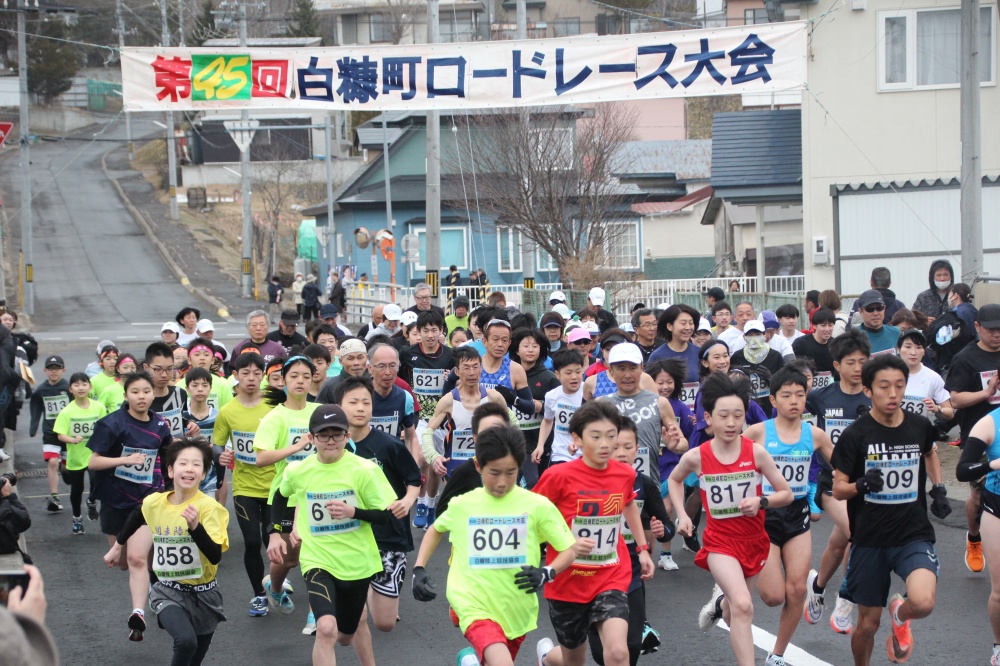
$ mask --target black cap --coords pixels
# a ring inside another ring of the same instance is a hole
[[[907,339],[911,339],[920,346],[926,348],[927,346],[927,341],[925,335],[918,329],[912,328],[902,332],[897,340],[896,347],[899,350]]]
[[[48,357],[47,357],[44,364],[44,368],[54,367],[65,368],[65,363],[62,357],[58,355],[53,355]]]
[[[320,309],[320,318],[331,318],[335,317],[339,314],[339,310],[336,305],[329,303],[323,305]]]
[[[317,433],[330,428],[334,428],[346,431],[349,429],[348,420],[345,412],[339,405],[327,404],[316,408],[310,418],[309,425],[309,429],[311,433]]]
[[[456,308],[460,307],[464,307],[468,309],[470,306],[470,300],[467,296],[461,295],[463,296],[457,296],[453,301],[453,307]]]
[[[281,312],[280,320],[282,324],[289,325],[298,325],[300,320],[297,310],[293,309],[286,309]]]
[[[993,329],[1000,328],[1000,305],[996,304],[986,304],[979,308],[977,318],[977,322],[983,327]]]
[[[719,287],[714,287],[705,292],[705,296],[714,298],[716,301],[720,301],[725,300],[725,294],[723,290]]]
[[[885,305],[883,295],[877,289],[870,289],[863,292],[857,300],[857,305],[859,309],[862,309],[875,304]]]

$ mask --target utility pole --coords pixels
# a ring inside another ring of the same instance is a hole
[[[323,250],[317,252],[317,261],[320,280],[328,280],[330,266],[334,264],[336,259],[335,227],[334,214],[332,153],[332,138],[333,134],[330,114],[327,114],[326,123],[324,130],[324,137],[326,157],[326,188],[327,210],[327,225],[322,228],[317,227],[316,231],[318,240],[321,233],[324,243],[317,243],[318,248]]]
[[[980,96],[980,0],[963,0],[961,8],[960,108],[961,124],[962,161],[960,182],[961,188],[960,212],[961,216],[961,267],[962,281],[970,285],[983,272],[982,223],[981,111]]]
[[[122,4],[123,0],[116,0],[116,11],[117,25],[119,36],[119,45],[121,49],[125,49],[125,28]],[[128,156],[130,163],[134,156],[133,140],[131,118],[131,113],[126,110],[125,115]]]
[[[253,230],[251,206],[251,200],[250,143],[241,152],[241,188],[242,210],[242,257],[241,278],[242,298],[252,298],[252,244]],[[239,8],[239,33],[240,47],[245,50],[248,44],[247,33],[247,12],[245,3],[241,2]],[[249,112],[245,108],[241,113],[241,123],[247,130],[249,125]]]
[[[179,220],[179,214],[177,202],[177,178],[174,115],[172,111],[167,111],[167,141],[170,211],[170,218],[174,221]],[[162,24],[162,47],[170,47],[170,34],[167,15],[167,0],[160,0]]]
[[[535,261],[534,242],[526,237],[523,231],[519,233],[523,280],[523,289],[535,289]],[[527,32],[526,0],[517,0],[516,6],[517,40],[527,40]],[[529,113],[525,108],[521,113],[522,131],[529,132]]]
[[[22,176],[21,207],[21,238],[23,273],[23,299],[20,305],[22,310],[30,315],[34,313],[33,259],[32,238],[32,187],[30,169],[28,83],[28,65],[26,43],[26,20],[27,4],[26,0],[18,0],[17,26],[18,32],[18,62],[19,84],[20,163]]]
[[[440,245],[441,224],[440,179],[440,130],[439,111],[429,109],[426,113],[426,214],[425,232],[426,244],[426,255],[425,259],[426,281],[431,287],[433,303],[439,304],[439,271],[441,266]],[[439,0],[428,0],[427,43],[434,44],[439,42]]]

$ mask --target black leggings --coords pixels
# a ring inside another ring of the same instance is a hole
[[[70,487],[70,497],[72,513],[73,517],[81,517],[82,499],[87,469],[73,470],[66,469],[64,473],[64,479],[68,480]]]
[[[255,596],[265,596],[262,581],[264,576],[265,566],[261,551],[262,546],[267,543],[269,537],[267,533],[270,510],[266,498],[259,498],[244,496],[234,496],[233,501],[238,524],[245,544],[244,563]]]
[[[200,666],[212,642],[214,632],[206,634],[197,635],[187,612],[175,605],[167,605],[157,616],[160,626],[173,637],[173,657],[171,661],[171,666]]]
[[[628,593],[629,616],[628,625],[627,643],[629,654],[630,666],[636,666],[641,655],[643,634],[646,621],[644,583],[637,589]],[[604,666],[603,646],[596,625],[591,624],[588,630],[588,636],[592,657],[599,665]]]

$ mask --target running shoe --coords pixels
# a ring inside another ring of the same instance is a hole
[[[96,521],[99,517],[99,513],[96,500],[88,500],[87,501],[88,520],[92,521]]]
[[[807,580],[807,595],[804,610],[804,619],[809,624],[817,624],[823,616],[825,600],[823,595],[815,592],[814,584],[818,577],[818,572],[815,570],[810,570]]]
[[[983,572],[985,565],[985,559],[983,553],[981,537],[979,542],[972,542],[968,537],[968,532],[965,557],[965,563],[968,569],[973,572]]]
[[[72,534],[77,535],[81,535],[85,533],[85,532],[81,518],[74,518],[72,528]]]
[[[904,603],[903,597],[897,593],[891,599],[888,607],[892,630],[890,635],[887,639],[887,652],[889,661],[893,663],[905,663],[912,654],[913,641],[909,620],[898,624],[895,618],[899,607]]]
[[[470,647],[466,647],[457,653],[456,660],[456,666],[480,666],[481,664],[477,656],[474,648]]]
[[[63,510],[63,507],[59,499],[56,495],[51,495],[48,500],[47,507],[48,512],[53,513],[58,512]]]
[[[134,611],[128,620],[127,624],[130,630],[129,639],[131,641],[138,642],[143,640],[143,633],[146,629],[146,625],[143,614],[137,611]]]
[[[665,571],[675,571],[679,569],[670,552],[661,553],[658,563],[658,567]]]
[[[697,532],[698,531],[694,531],[691,536],[683,536],[683,549],[693,553],[697,553],[701,547]]]
[[[1000,645],[994,645],[991,660],[991,666],[1000,666]]]
[[[554,648],[554,644],[552,640],[546,637],[541,638],[536,645],[537,666],[544,666],[544,657]]]
[[[282,614],[290,614],[294,611],[295,605],[287,593],[283,590],[280,595],[275,594],[271,591],[270,582],[270,574],[263,579],[263,586],[265,590],[269,606],[275,607],[278,612]]]
[[[848,635],[852,632],[854,627],[853,616],[856,604],[838,596],[835,608],[831,616],[830,623],[832,629],[836,632],[841,634]]]
[[[426,522],[425,529],[433,525],[436,515],[436,511],[435,507],[426,507]]]
[[[425,528],[427,525],[427,517],[428,507],[423,504],[417,504],[413,521],[413,526],[417,528]]]
[[[268,612],[268,605],[267,598],[263,596],[251,598],[249,613],[250,617],[257,617],[266,616]]]
[[[302,630],[301,634],[308,636],[314,636],[317,630],[316,621],[314,613],[310,611],[307,616],[306,624]]]
[[[701,630],[706,632],[716,625],[722,617],[722,603],[724,595],[718,584],[716,584],[713,589],[711,598],[708,603],[704,605],[699,613],[698,620],[699,626]]]
[[[661,644],[660,635],[647,621],[644,625],[641,646],[641,654],[645,655],[655,653]]]
[[[4,449],[0,448],[0,462],[4,462],[9,460],[10,456]]]
[[[768,658],[765,663],[765,666],[786,666],[786,663],[782,656],[771,654],[769,654]]]

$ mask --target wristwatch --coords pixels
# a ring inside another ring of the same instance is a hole
[[[542,569],[544,577],[544,582],[549,583],[555,578],[556,574],[555,570],[550,566],[546,566]]]
[[[759,508],[762,509],[767,509],[769,505],[769,501],[767,497],[765,496],[761,496],[759,502]]]

